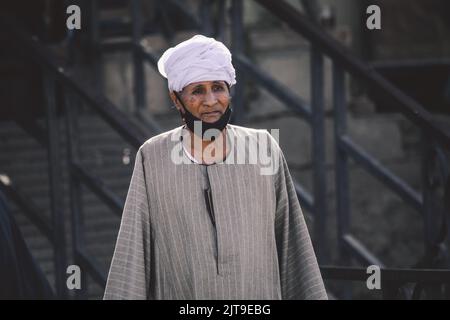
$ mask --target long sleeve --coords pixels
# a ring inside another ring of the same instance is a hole
[[[327,296],[317,261],[304,217],[298,200],[293,182],[285,159],[281,150],[278,148],[279,156],[279,169],[275,181],[277,201],[276,208],[275,229],[280,275],[282,295],[282,299],[327,299]]]
[[[145,174],[143,162],[144,160],[141,149],[139,149],[136,156],[135,164],[125,204],[118,236],[115,249],[110,268],[104,295],[104,299],[149,299],[150,272],[150,229],[148,196],[146,187]]]

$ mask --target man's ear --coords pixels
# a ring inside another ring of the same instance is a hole
[[[169,93],[172,100],[175,106],[180,113],[183,114],[185,113],[184,107],[183,109],[182,103],[179,98],[179,93],[177,94],[173,91],[172,91]]]
[[[181,109],[181,105],[176,95],[173,91],[169,91],[169,95],[176,108],[179,110]]]

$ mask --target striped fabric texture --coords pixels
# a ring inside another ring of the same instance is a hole
[[[136,155],[135,165],[126,200],[116,245],[109,272],[104,299],[328,299],[306,224],[283,153],[276,142],[267,131],[228,125],[227,130],[236,142],[242,142],[246,139],[256,139],[257,135],[265,135],[272,141],[271,156],[279,161],[279,169],[273,175],[261,175],[261,164],[231,164],[226,161],[206,166],[188,161],[179,165],[172,160],[174,149],[184,154],[179,137],[182,131],[180,127],[151,138],[141,146]],[[210,191],[210,205],[205,196],[205,189]]]

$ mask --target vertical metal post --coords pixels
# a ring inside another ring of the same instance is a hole
[[[394,282],[382,281],[381,285],[382,291],[382,296],[383,300],[394,300],[398,298],[399,291],[401,284],[396,282]]]
[[[211,8],[212,4],[211,0],[202,0],[200,3],[200,9],[199,16],[201,24],[201,31],[203,35],[208,36],[212,36],[213,32],[211,17]]]
[[[425,255],[428,259],[425,263],[425,268],[434,268],[439,267],[438,260],[442,253],[439,247],[443,239],[438,239],[441,237],[439,228],[444,226],[439,225],[440,221],[446,221],[443,219],[445,214],[444,209],[438,207],[439,198],[436,193],[436,189],[440,182],[445,185],[445,177],[440,181],[439,173],[445,174],[439,170],[439,161],[437,147],[431,136],[423,130],[422,139],[422,171],[423,209],[422,207],[424,222],[424,237]],[[435,299],[439,298],[441,289],[439,285],[427,285],[425,288],[426,295],[431,299]]]
[[[346,119],[347,115],[346,109],[345,84],[345,77],[344,72],[341,66],[334,62],[333,65],[333,91],[334,113],[334,118],[335,122],[334,126],[335,136],[336,188],[337,214],[337,220],[338,236],[341,241],[343,236],[349,232],[350,218],[349,193],[349,181],[348,156],[341,146],[341,138],[347,134],[347,123]],[[342,244],[340,241],[340,246],[342,249]]]
[[[100,35],[99,15],[98,8],[98,0],[93,0],[85,2],[88,9],[89,7],[89,24],[90,28],[89,32],[90,52],[90,58],[91,60],[98,55]]]
[[[314,188],[314,235],[318,260],[320,264],[325,264],[328,259],[326,236],[326,179],[325,146],[325,130],[324,125],[325,120],[324,103],[323,57],[318,48],[311,46],[311,95],[312,117],[312,142],[313,166],[314,170],[313,174]]]
[[[226,41],[225,40],[225,36],[226,12],[226,0],[218,0],[218,13],[217,20],[216,39],[222,42]]]
[[[55,79],[44,72],[44,91],[46,102],[46,118],[47,132],[48,148],[47,152],[48,156],[49,183],[50,189],[50,202],[52,221],[52,225],[54,249],[55,277],[55,283],[57,295],[62,299],[67,298],[67,293],[65,284],[66,264],[66,246],[63,210],[63,187],[60,163],[59,140],[59,133],[56,112],[56,88]]]
[[[350,266],[350,257],[343,242],[343,238],[345,234],[349,233],[350,223],[349,175],[348,162],[348,156],[341,146],[341,138],[347,134],[347,118],[345,87],[345,74],[343,68],[337,63],[333,61],[333,92],[334,114],[334,127],[335,149],[335,182],[336,194],[337,232],[340,262],[347,266]],[[343,295],[343,299],[351,299],[351,285],[344,286]]]
[[[231,29],[232,43],[231,47],[232,51],[232,54],[236,56],[241,54],[243,51],[243,34],[244,30],[243,21],[243,4],[242,0],[232,0],[232,7],[231,12],[232,18]],[[236,83],[234,95],[232,102],[233,107],[233,111],[232,122],[236,124],[242,123],[244,119],[244,98],[246,78],[239,65],[240,64],[235,64],[236,70]]]
[[[76,298],[80,300],[84,298],[88,290],[86,278],[86,269],[82,262],[83,260],[79,258],[79,249],[84,247],[83,223],[82,198],[81,183],[74,171],[73,164],[75,163],[80,164],[79,130],[78,125],[78,112],[76,104],[74,102],[74,96],[70,91],[66,90],[64,92],[64,104],[66,120],[66,126],[68,166],[68,180],[70,196],[70,202],[72,229],[72,250],[75,264],[79,266],[81,270],[81,289],[75,291]]]
[[[446,239],[447,249],[447,253],[450,257],[450,172],[447,171],[447,176],[445,177],[444,190],[444,210],[443,214],[446,215],[447,230]],[[448,157],[446,157],[447,169],[450,164]],[[448,285],[448,292],[450,296],[450,282]]]
[[[434,209],[433,206],[433,194],[432,188],[433,180],[431,169],[433,159],[433,149],[430,143],[429,136],[423,131],[422,138],[422,186],[423,208],[422,208],[424,223],[424,247],[426,257],[429,253],[433,244],[433,214]]]
[[[445,243],[446,245],[447,253],[447,257],[449,256],[450,250],[450,174],[447,170],[447,176],[445,177],[444,188],[444,209],[443,214],[445,215],[446,229],[447,230]],[[450,300],[450,283],[445,283],[444,286],[444,299]],[[447,259],[447,264],[449,264],[450,263]],[[448,165],[450,162],[446,161]],[[450,267],[450,265],[446,266]]]
[[[99,8],[99,4],[98,0],[90,0],[86,5],[90,12],[89,13],[90,27],[89,60],[92,65],[94,72],[95,82],[94,80],[95,85],[98,90],[102,90],[103,83],[102,72],[100,63],[99,59],[101,56],[100,29]]]
[[[145,86],[145,81],[144,66],[140,50],[142,34],[142,20],[141,11],[142,9],[140,0],[132,0],[132,12],[133,28],[132,32],[133,52],[133,63],[134,71],[133,86],[135,101],[134,100],[135,109],[132,111],[138,112],[146,107]]]

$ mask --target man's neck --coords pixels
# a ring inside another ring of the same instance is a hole
[[[204,140],[189,130],[190,135],[191,139],[191,146],[190,151],[192,156],[200,162],[203,163],[211,163],[224,160],[227,153],[227,150],[226,127],[215,140]]]

